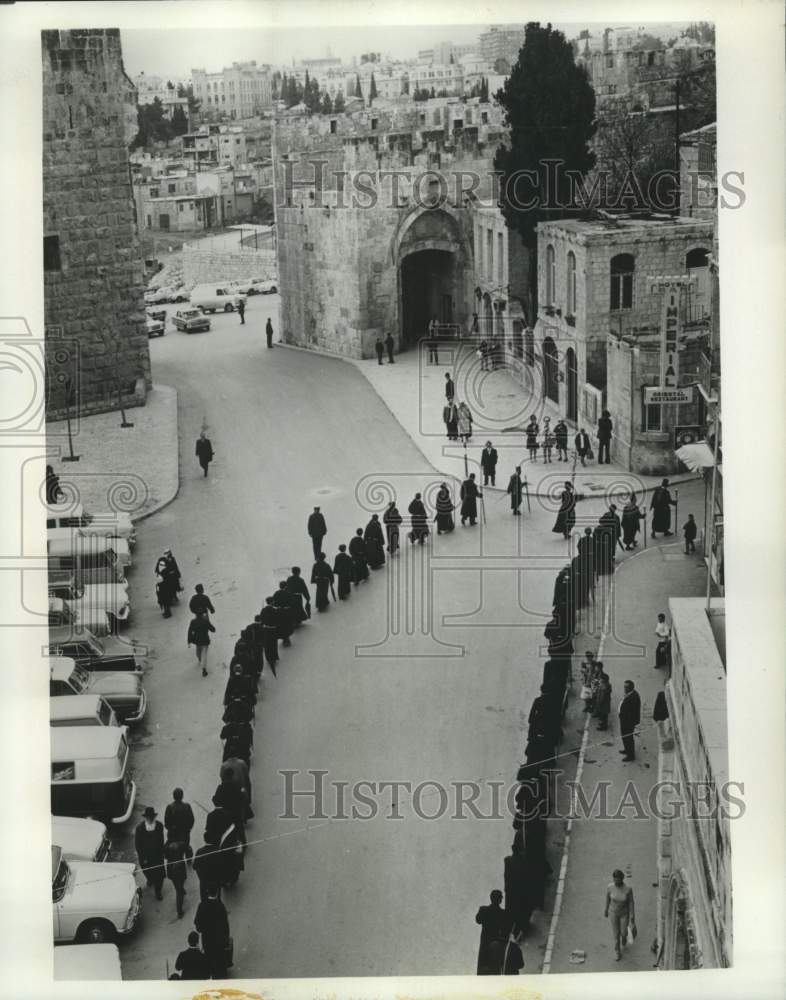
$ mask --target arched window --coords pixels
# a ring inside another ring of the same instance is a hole
[[[574,253],[572,251],[567,254],[567,311],[569,315],[575,315],[576,311],[576,261]]]
[[[546,305],[550,306],[554,305],[554,301],[556,282],[555,251],[553,246],[549,244],[546,251]]]
[[[619,254],[612,258],[610,268],[611,277],[610,284],[610,309],[613,311],[633,308],[633,291],[635,271],[635,258],[630,254]]]

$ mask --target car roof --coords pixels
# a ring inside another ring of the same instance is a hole
[[[112,943],[96,944],[60,945],[54,949],[54,978],[58,981],[78,980],[83,981],[118,981],[122,980],[119,952],[117,945]]]
[[[75,661],[73,658],[60,656],[49,656],[49,663],[50,677],[58,677],[62,676],[69,677],[75,668]]]
[[[94,715],[97,711],[103,699],[99,694],[84,694],[82,695],[64,695],[50,697],[50,721],[59,720],[65,718],[82,718]]]
[[[126,727],[94,726],[60,727],[50,728],[51,760],[76,760],[99,759],[115,757],[126,732]]]
[[[76,637],[73,633],[73,629],[69,626],[57,626],[49,629],[49,646],[62,645],[70,641],[90,641],[97,642],[96,637],[87,629],[80,629],[80,635]]]

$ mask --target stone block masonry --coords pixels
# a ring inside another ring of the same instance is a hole
[[[144,307],[144,270],[137,229],[128,158],[129,145],[136,133],[136,90],[124,71],[119,29],[42,31],[44,276],[47,382],[47,420],[62,418],[70,405],[71,413],[96,413],[143,404],[152,379]]]
[[[183,280],[186,287],[190,288],[198,284],[216,281],[227,281],[251,278],[260,278],[276,280],[278,271],[275,251],[266,249],[258,250],[247,248],[231,251],[203,248],[201,242],[183,245]]]

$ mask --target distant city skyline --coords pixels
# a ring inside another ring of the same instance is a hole
[[[345,28],[318,27],[311,30],[301,28],[187,29],[121,29],[124,64],[129,76],[146,75],[187,80],[195,67],[215,72],[234,63],[254,60],[259,64],[289,65],[302,59],[325,58],[328,53],[346,63],[366,52],[374,51],[400,60],[415,59],[419,51],[443,41],[451,41],[459,45],[473,44],[488,25],[437,24],[401,26],[360,26]],[[584,22],[553,24],[570,38],[586,28],[595,34],[607,27],[641,28],[655,34],[667,32],[677,33],[690,22],[661,22],[641,23],[633,22]]]

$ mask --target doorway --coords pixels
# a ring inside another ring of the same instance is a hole
[[[455,254],[449,251],[435,250],[424,250],[409,254],[403,258],[400,269],[402,316],[402,348],[415,347],[419,341],[427,336],[429,321],[435,317],[442,323],[452,323],[456,269]]]
[[[543,342],[543,395],[557,404],[559,401],[558,378],[558,370],[559,366],[558,355],[555,343],[551,337],[546,337]]]
[[[577,421],[577,380],[578,376],[576,355],[573,348],[568,348],[566,352],[567,401],[567,416],[568,420],[574,423]]]

